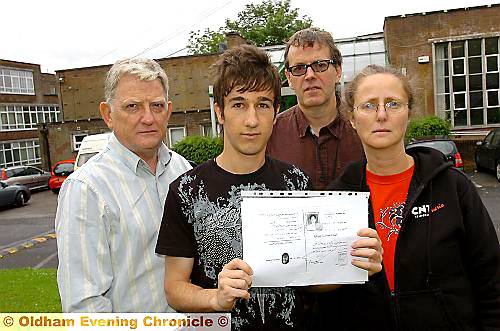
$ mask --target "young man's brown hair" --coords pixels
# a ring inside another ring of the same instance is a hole
[[[274,98],[273,105],[276,112],[279,107],[281,95],[281,81],[277,69],[271,62],[266,52],[252,45],[241,45],[224,52],[212,67],[214,78],[214,97],[215,101],[220,108],[223,116],[224,102],[224,98],[237,86],[238,92],[270,90],[274,92]]]

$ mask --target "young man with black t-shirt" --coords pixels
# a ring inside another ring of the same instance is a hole
[[[295,288],[252,288],[252,268],[242,260],[242,224],[240,210],[242,190],[305,190],[311,188],[309,178],[297,167],[266,157],[265,150],[279,107],[281,85],[278,73],[265,52],[253,46],[244,45],[225,52],[214,66],[217,76],[214,86],[215,108],[218,119],[224,129],[224,148],[221,154],[181,176],[171,184],[165,205],[163,218],[156,248],[157,253],[166,255],[165,291],[169,305],[180,312],[215,312],[230,311],[232,315],[232,330],[260,329],[304,329],[303,305]]]

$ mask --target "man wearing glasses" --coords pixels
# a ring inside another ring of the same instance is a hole
[[[304,170],[311,179],[315,189],[320,190],[325,189],[328,183],[338,176],[349,162],[357,160],[363,157],[363,149],[357,134],[339,110],[340,106],[340,90],[336,89],[342,74],[342,57],[331,35],[327,32],[314,28],[308,28],[297,32],[291,37],[286,46],[285,53],[286,76],[290,86],[296,93],[298,104],[277,116],[277,120],[267,147],[267,153],[272,157],[295,165]]]

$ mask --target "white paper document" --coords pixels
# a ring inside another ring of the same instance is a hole
[[[243,260],[250,265],[254,273],[252,286],[261,287],[304,286],[308,285],[361,283],[368,280],[368,272],[352,265],[351,243],[360,238],[356,234],[359,229],[368,227],[368,192],[274,191],[243,191],[241,208],[243,247]]]

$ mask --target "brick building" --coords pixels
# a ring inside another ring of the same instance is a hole
[[[491,128],[500,126],[499,89],[499,66],[500,4],[398,16],[386,17],[384,25],[384,33],[389,63],[396,68],[401,68],[412,80],[416,88],[417,103],[420,107],[411,115],[420,116],[436,115],[450,120],[456,135],[483,135]]]
[[[46,132],[46,124],[59,121],[61,117],[57,92],[57,80],[54,74],[41,73],[40,65],[0,59],[0,168],[16,165],[41,165],[43,158],[42,148],[48,142],[44,139]]]
[[[109,131],[107,127],[100,117],[98,106],[100,102],[104,100],[104,84],[105,76],[111,65],[61,70],[56,72],[59,83],[58,89],[61,96],[60,101],[64,116],[60,122],[48,125],[49,152],[43,151],[43,155],[48,154],[53,162],[63,159],[75,157],[82,139],[87,135]],[[189,135],[201,135],[210,136],[212,131],[210,112],[210,101],[208,88],[211,83],[209,73],[209,67],[218,59],[218,54],[206,54],[208,55],[185,56],[157,59],[156,60],[166,72],[169,78],[169,97],[173,104],[173,113],[169,121],[165,142],[169,146]],[[227,43],[230,48],[247,42],[237,34],[230,34]]]

